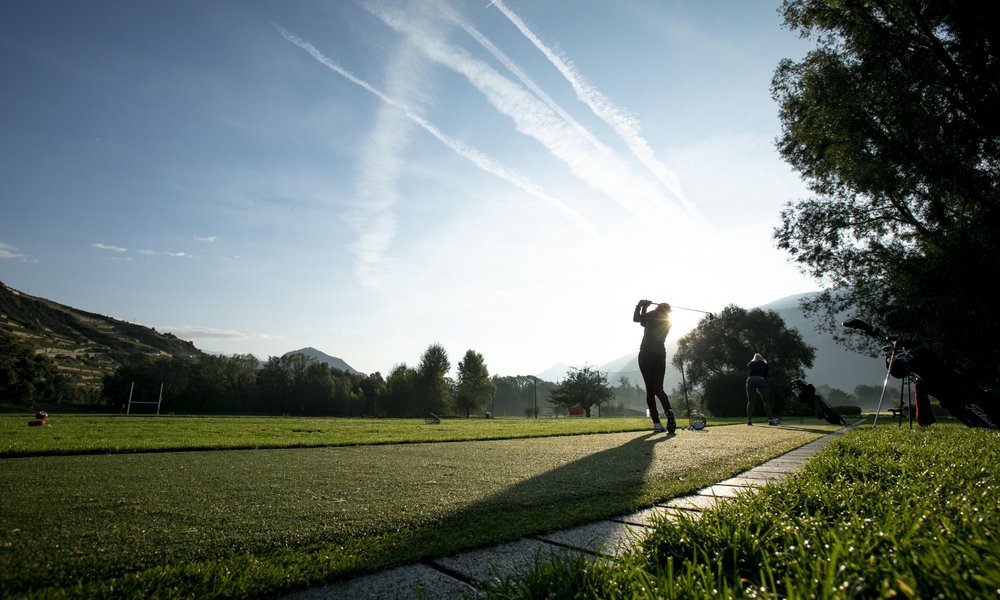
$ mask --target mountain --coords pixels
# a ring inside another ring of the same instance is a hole
[[[850,393],[859,384],[882,387],[886,373],[884,365],[878,360],[845,349],[834,341],[830,334],[817,332],[813,321],[808,320],[799,307],[799,301],[810,294],[801,294],[784,298],[758,307],[764,310],[773,310],[780,315],[788,327],[799,331],[806,343],[816,349],[814,367],[806,370],[806,381],[817,386],[826,385]],[[638,366],[636,353],[631,353],[597,367],[599,371],[607,373],[609,386],[617,386],[621,377],[626,377],[633,385],[644,386]],[[668,337],[666,347],[668,359],[664,386],[668,391],[681,383],[682,374],[671,365],[669,359],[677,350],[676,339],[672,340]],[[568,365],[558,364],[537,376],[543,380],[557,382],[564,378],[568,370]]]
[[[191,343],[168,333],[160,333],[151,328],[80,310],[45,299],[29,295],[9,287],[0,282],[0,329],[33,346],[37,352],[51,358],[61,373],[75,383],[90,387],[100,387],[104,374],[112,373],[132,356],[172,356],[199,357],[204,354]]]
[[[806,370],[806,381],[817,385],[827,385],[850,393],[856,385],[861,384],[882,387],[886,374],[885,362],[846,349],[835,342],[830,334],[815,332],[815,322],[807,319],[799,307],[800,300],[812,294],[804,294],[784,298],[759,307],[765,310],[773,310],[780,315],[788,327],[799,330],[806,343],[817,349],[813,368]]]
[[[340,371],[352,374],[365,375],[354,369],[343,360],[339,358],[328,355],[312,347],[307,347],[301,349],[288,352],[282,356],[285,357],[296,354],[301,354],[325,364]]]

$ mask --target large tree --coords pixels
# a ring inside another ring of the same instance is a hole
[[[591,417],[591,407],[596,405],[599,409],[604,404],[614,398],[614,391],[608,386],[607,375],[591,367],[570,368],[565,378],[552,390],[549,402],[552,404],[568,410],[575,407],[582,407],[586,412],[587,417]]]
[[[815,349],[806,344],[797,330],[788,328],[780,315],[774,311],[755,308],[750,311],[731,304],[712,317],[703,319],[691,332],[678,340],[678,349],[671,361],[676,368],[684,368],[688,386],[701,386],[706,410],[716,416],[745,415],[746,401],[745,388],[746,366],[756,352],[766,357],[769,368],[768,380],[773,392],[774,410],[779,413],[784,409],[790,396],[790,379],[804,376],[803,369],[812,367],[815,356]]]
[[[443,346],[435,343],[430,345],[425,351],[417,368],[416,372],[414,406],[419,409],[418,415],[424,414],[428,412],[442,414],[449,406],[452,400],[446,375],[450,369],[450,362]]]
[[[889,331],[930,342],[981,381],[997,382],[996,364],[1000,363],[1000,315],[984,297],[983,281],[996,281],[1000,275],[1000,135],[1000,65],[997,60],[1000,38],[992,0],[846,0],[785,0],[782,9],[786,26],[818,43],[800,62],[782,61],[772,81],[772,94],[780,106],[782,129],[777,146],[783,158],[802,175],[815,196],[786,205],[774,239],[808,273],[822,281],[827,291],[803,306],[807,312],[826,316],[826,329],[837,335],[844,311],[853,311]]]
[[[456,408],[468,417],[473,410],[478,411],[486,406],[497,388],[491,379],[483,355],[470,348],[458,365],[458,378],[455,397]]]

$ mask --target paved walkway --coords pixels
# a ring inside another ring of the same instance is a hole
[[[639,512],[568,529],[539,535],[496,546],[469,551],[383,571],[285,596],[285,600],[396,599],[452,600],[480,596],[484,585],[498,578],[525,572],[533,566],[537,557],[543,558],[570,553],[583,553],[589,556],[614,558],[628,551],[648,530],[654,516],[665,515],[669,517],[681,512],[695,515],[742,492],[749,492],[769,482],[783,479],[797,472],[810,458],[831,441],[864,421],[859,421],[730,478],[686,496],[675,498]]]

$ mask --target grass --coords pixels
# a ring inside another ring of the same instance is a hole
[[[44,427],[28,427],[26,422],[36,420],[32,414],[14,415],[0,415],[0,458],[35,456],[241,449],[296,448],[511,439],[649,430],[649,422],[647,418],[444,419],[439,424],[429,425],[422,419],[391,419],[314,417],[184,416],[62,415],[49,417]],[[743,422],[739,419],[712,419],[713,426]],[[678,419],[679,428],[687,425],[686,419]]]
[[[128,416],[61,415],[50,416],[44,427],[28,427],[27,422],[34,419],[33,415],[0,415],[0,457],[233,449],[297,448],[524,438],[647,430],[650,422],[645,418],[446,419],[435,425],[427,425],[423,419],[383,419],[310,417]]]
[[[368,445],[214,451],[19,456],[0,459],[0,485],[4,490],[4,507],[0,515],[0,597],[260,597],[384,567],[569,526],[633,510],[701,487],[805,443],[834,428],[821,425],[773,428],[716,427],[701,432],[683,431],[672,437],[633,431],[570,436],[565,428],[556,436],[443,443],[385,444],[368,434]],[[524,419],[511,422],[479,420],[461,435],[491,437],[499,430],[514,438],[519,424],[526,433],[538,433],[540,424]],[[242,429],[242,419],[155,419],[151,421],[203,428]],[[586,433],[593,427],[627,428],[635,425],[632,419],[563,420]],[[336,432],[338,419],[319,420],[331,441],[349,438]],[[392,421],[389,437],[398,429],[428,429],[444,427]],[[132,447],[161,449],[147,433],[146,443],[132,442]],[[125,428],[144,420],[112,420]],[[342,421],[348,432],[358,424],[351,420]],[[273,427],[301,427],[269,420]],[[70,451],[53,444],[45,452]]]
[[[868,427],[849,433],[811,460],[798,476],[707,511],[698,519],[661,520],[636,552],[613,564],[573,558],[539,565],[523,579],[510,579],[492,590],[488,598],[598,597],[611,599],[681,597],[775,598],[933,597],[964,598],[996,597],[1000,590],[1000,432],[970,429],[957,425],[940,425],[927,429]]]

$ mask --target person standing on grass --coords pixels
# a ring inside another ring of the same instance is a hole
[[[653,432],[657,433],[665,431],[655,404],[658,397],[667,418],[667,432],[672,435],[676,429],[675,417],[663,385],[666,367],[666,356],[665,341],[670,329],[670,305],[662,302],[652,311],[648,311],[648,307],[654,303],[648,300],[640,300],[635,307],[633,321],[642,325],[644,332],[638,356],[638,364],[646,389],[646,402],[653,425]]]
[[[773,417],[772,410],[769,385],[767,379],[768,369],[767,360],[757,352],[747,366],[746,392],[747,396],[747,425],[752,425],[752,419],[754,396],[760,396],[768,418],[768,425],[774,426],[779,424],[780,420]]]

